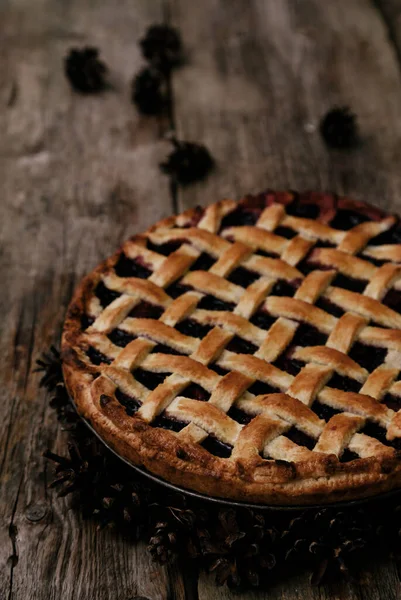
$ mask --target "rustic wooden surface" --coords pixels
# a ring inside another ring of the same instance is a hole
[[[79,278],[128,236],[174,210],[266,188],[327,189],[361,198],[392,210],[401,210],[401,2],[397,0],[296,0],[207,0],[192,2],[177,0],[0,0],[0,186],[1,286],[0,306],[2,409],[0,424],[0,599],[129,600],[141,596],[152,600],[193,598],[222,600],[233,596],[225,589],[215,588],[211,577],[182,571],[178,565],[167,568],[154,567],[144,547],[135,547],[109,531],[99,532],[47,489],[51,469],[41,455],[49,447],[63,449],[63,436],[31,369],[40,352],[58,341],[66,305]],[[136,42],[150,23],[168,21],[181,29],[187,50],[187,64],[174,74],[172,118],[141,118],[129,101],[130,79],[143,63]],[[266,598],[288,600],[395,600],[401,598],[400,565],[394,560],[366,568],[358,581],[311,588],[305,573],[273,586],[269,593],[249,593],[246,600]],[[169,149],[163,137],[174,126],[179,137],[204,141],[216,157],[219,166],[209,180],[173,194],[157,165]],[[98,97],[83,97],[71,92],[62,72],[62,59],[69,47],[91,43],[99,47],[111,70],[113,89]],[[327,150],[318,133],[319,118],[333,105],[349,105],[357,113],[364,139],[361,149],[345,153]]]

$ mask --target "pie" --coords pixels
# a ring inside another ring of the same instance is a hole
[[[64,327],[62,346],[63,369],[67,388],[80,414],[89,421],[101,438],[124,458],[171,483],[214,497],[269,504],[309,504],[361,498],[401,487],[401,222],[369,205],[325,193],[267,192],[238,201],[226,200],[162,220],[142,234],[134,236],[81,282],[69,307]]]

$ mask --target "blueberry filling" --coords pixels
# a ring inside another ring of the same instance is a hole
[[[150,390],[154,390],[158,385],[162,383],[169,374],[170,373],[157,373],[151,372],[140,368],[136,368],[133,374],[136,380]]]
[[[126,410],[127,416],[133,416],[137,411],[141,405],[139,401],[125,394],[121,390],[117,389],[115,393],[116,398],[120,404],[124,406]]]
[[[310,219],[316,219],[319,215],[320,211],[318,206],[316,204],[308,203],[304,203],[297,199],[289,205],[287,205],[286,209],[286,213],[293,216]]]
[[[229,458],[231,454],[232,450],[232,446],[229,445],[222,442],[211,435],[210,435],[202,442],[201,446],[214,456],[222,458]]]
[[[263,395],[268,394],[279,393],[280,391],[279,389],[261,381],[256,381],[249,387],[248,391],[253,394],[256,395]]]
[[[315,401],[313,405],[313,410],[318,417],[328,422],[334,415],[339,414],[344,411],[333,408],[327,405],[321,403],[317,401]]]
[[[103,363],[107,364],[111,364],[112,360],[99,351],[90,345],[86,351],[86,353],[92,363],[93,364],[97,366]]]
[[[85,330],[93,324],[95,320],[94,318],[85,314],[81,316],[81,326],[82,330]]]
[[[243,339],[238,336],[234,336],[231,340],[226,347],[226,350],[240,354],[254,354],[257,350],[259,348],[250,342]]]
[[[360,432],[371,437],[376,439],[383,444],[394,448],[397,450],[401,450],[401,439],[397,438],[391,441],[386,439],[386,430],[376,423],[368,422]]]
[[[221,376],[224,376],[230,372],[214,363],[208,366],[209,369],[212,370]]]
[[[179,248],[184,242],[184,240],[177,240],[158,245],[159,244],[153,244],[148,238],[147,243],[147,248],[152,251],[163,255],[168,256]]]
[[[350,210],[338,210],[334,218],[330,223],[330,226],[335,229],[348,230],[362,223],[369,221],[370,219],[366,216],[361,213]]]
[[[192,337],[201,338],[205,337],[207,334],[213,327],[208,325],[203,325],[192,319],[186,319],[181,322],[177,324],[175,328],[181,333]]]
[[[276,318],[271,316],[268,312],[263,310],[259,310],[254,314],[250,320],[251,323],[258,327],[262,329],[268,330],[271,326],[276,320]]]
[[[399,313],[401,313],[401,292],[394,289],[389,289],[382,301],[383,304],[394,310]]]
[[[395,226],[387,231],[381,233],[377,236],[369,240],[369,245],[374,245],[397,244],[401,244],[401,228],[399,223]]]
[[[288,353],[284,353],[278,357],[278,359],[272,364],[279,369],[288,373],[294,376],[296,376],[304,366],[305,364],[295,359],[289,358]]]
[[[164,312],[163,308],[144,301],[140,301],[130,312],[128,316],[134,318],[138,318],[159,319]]]
[[[359,459],[359,458],[358,454],[355,453],[348,449],[345,449],[340,458],[340,462],[345,463],[350,462],[353,460]]]
[[[147,279],[153,272],[145,265],[144,261],[139,258],[133,259],[128,258],[125,254],[122,253],[119,258],[119,259],[114,268],[116,274],[120,277],[133,277]]]
[[[107,336],[113,344],[123,348],[129,344],[129,343],[135,339],[135,336],[117,328],[110,332]]]
[[[182,394],[183,396],[194,399],[200,401],[208,401],[211,395],[203,388],[197,384],[193,383],[186,387]]]
[[[213,296],[207,295],[202,298],[198,305],[198,308],[207,310],[226,311],[231,311],[235,309],[235,304],[233,303],[226,302],[217,298]]]
[[[331,388],[335,388],[347,392],[359,392],[361,385],[359,382],[346,376],[342,376],[337,373],[335,373],[331,378],[328,384]]]
[[[258,249],[256,253],[258,255],[265,257],[277,259],[279,256],[279,254],[271,251],[270,252],[260,249]]]
[[[227,415],[238,423],[245,425],[249,423],[254,417],[254,416],[249,415],[243,411],[239,409],[234,406],[232,406],[228,412]]]
[[[381,404],[384,404],[389,408],[397,412],[397,411],[401,409],[401,398],[389,393],[387,393],[383,399]]]
[[[95,294],[98,298],[103,308],[107,307],[110,304],[117,298],[122,295],[120,293],[115,291],[111,290],[105,286],[103,282],[99,282],[95,290]]]
[[[285,437],[286,437],[298,445],[305,447],[312,451],[317,441],[315,440],[303,432],[298,429],[294,426],[290,430],[285,433]]]
[[[340,307],[333,303],[329,300],[325,298],[320,297],[316,303],[315,305],[319,308],[320,308],[326,312],[338,318],[340,318],[344,313],[343,309],[340,308]]]
[[[215,259],[207,253],[203,252],[196,260],[192,265],[190,269],[191,271],[202,270],[207,271],[212,267],[215,262]]]
[[[284,280],[281,280],[276,283],[273,288],[271,292],[271,296],[276,296],[293,297],[295,291],[298,286],[296,281],[290,283]]]
[[[372,346],[368,346],[359,342],[355,342],[350,350],[349,355],[355,362],[366,369],[371,372],[384,362],[387,351],[386,349],[376,347]]]
[[[156,418],[151,424],[152,427],[166,429],[172,431],[178,432],[184,428],[188,424],[178,420],[172,417],[167,416],[164,411],[160,414]]]
[[[176,282],[172,284],[165,290],[168,295],[174,299],[184,294],[192,289],[190,286],[184,285]]]
[[[247,210],[243,207],[238,207],[223,218],[221,224],[220,231],[224,229],[229,227],[250,225],[254,225],[258,219],[261,213],[261,210]]]
[[[298,327],[294,336],[293,341],[293,346],[301,346],[305,347],[310,346],[318,346],[325,345],[327,341],[327,336],[314,327],[309,325],[305,323],[301,323]]]
[[[233,283],[241,286],[246,288],[250,285],[260,277],[258,273],[254,272],[242,267],[238,267],[232,272],[228,278],[229,281]]]
[[[338,273],[333,281],[332,286],[340,287],[354,292],[360,293],[364,293],[363,292],[368,282],[365,280],[360,280],[348,277],[340,273]]]
[[[158,353],[176,355],[184,355],[184,354],[174,349],[169,346],[162,344],[158,344],[153,348],[152,353]]]
[[[287,239],[291,239],[295,237],[298,233],[290,228],[282,226],[278,226],[274,232],[277,235],[283,237]]]

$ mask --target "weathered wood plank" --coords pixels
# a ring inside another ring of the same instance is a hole
[[[308,0],[298,3],[275,0],[246,3],[239,1],[210,0],[192,6],[189,12],[183,0],[173,0],[173,21],[182,27],[190,58],[189,64],[175,73],[173,82],[177,128],[180,136],[204,141],[215,154],[220,169],[207,181],[180,193],[180,206],[205,203],[225,195],[237,197],[269,187],[303,189],[328,189],[364,198],[388,208],[396,208],[400,189],[399,152],[400,121],[398,117],[401,88],[399,69],[384,26],[376,8],[367,0],[358,0],[345,4],[339,0],[327,3]],[[346,104],[358,115],[364,143],[358,151],[342,153],[326,149],[318,131],[318,123],[329,107]]]
[[[2,192],[0,227],[2,250],[1,338],[3,343],[1,364],[2,416],[0,423],[1,486],[0,491],[0,598],[128,599],[139,595],[155,599],[183,596],[181,578],[153,565],[143,546],[135,547],[109,531],[95,533],[95,524],[82,521],[77,513],[47,490],[51,468],[41,456],[49,445],[65,452],[53,412],[47,408],[45,393],[37,390],[39,375],[30,375],[35,360],[51,342],[57,343],[66,306],[77,280],[130,234],[171,213],[172,206],[167,181],[159,174],[157,165],[166,148],[160,138],[164,124],[152,118],[140,118],[129,100],[131,76],[142,64],[137,42],[149,24],[162,19],[162,2],[129,1],[113,2],[72,1],[59,3],[44,0],[34,3],[26,0],[0,5],[0,34],[3,52],[0,62],[0,114],[2,137],[0,160]],[[72,93],[63,75],[62,60],[69,46],[88,44],[97,45],[110,68],[114,89],[98,97],[84,97]]]
[[[188,11],[185,0],[171,0],[171,20],[182,29],[189,57],[188,64],[174,74],[173,83],[176,126],[180,138],[201,140],[210,148],[218,162],[218,169],[204,182],[179,192],[179,208],[208,203],[223,196],[236,197],[268,187],[286,189],[326,189],[364,199],[389,209],[401,211],[399,161],[401,77],[394,50],[388,39],[388,31],[377,8],[367,0],[344,3],[340,0],[324,3],[314,0],[295,3],[290,0],[263,0],[246,3],[239,0],[209,0],[191,5]],[[367,568],[358,583],[340,583],[312,589],[307,574],[281,582],[266,593],[247,594],[247,598],[318,599],[381,600],[400,597],[401,589],[396,565],[390,563]],[[363,140],[361,149],[344,153],[327,149],[319,135],[318,126],[321,116],[334,105],[349,105],[358,116]],[[199,580],[199,598],[230,598],[227,589],[215,589],[211,578],[202,575]]]

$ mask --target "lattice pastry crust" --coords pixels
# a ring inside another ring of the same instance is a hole
[[[123,456],[171,482],[214,496],[268,503],[303,504],[349,499],[375,494],[400,485],[401,389],[401,230],[397,216],[387,216],[373,206],[330,195],[267,192],[238,202],[226,200],[163,220],[141,235],[134,236],[81,282],[70,305],[65,323],[62,345],[63,366],[66,384],[81,414],[89,419],[101,437]]]

